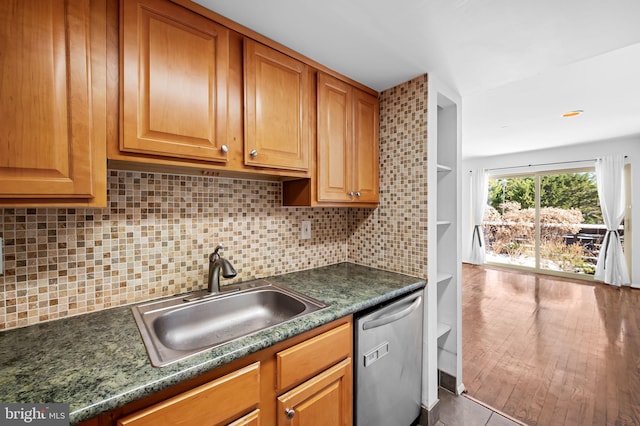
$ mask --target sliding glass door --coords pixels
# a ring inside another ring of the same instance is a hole
[[[602,240],[606,231],[599,203],[595,173],[591,168],[558,172],[541,172],[524,176],[496,176],[489,180],[489,204],[485,213],[484,227],[486,238],[487,262],[525,267],[537,270],[562,274],[593,275]],[[624,239],[624,226],[618,231]]]

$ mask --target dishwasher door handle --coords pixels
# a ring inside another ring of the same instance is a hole
[[[396,321],[407,316],[417,309],[420,305],[422,301],[422,297],[420,294],[414,301],[410,306],[398,312],[396,312],[387,316],[364,322],[362,326],[363,330],[367,330],[388,324]]]

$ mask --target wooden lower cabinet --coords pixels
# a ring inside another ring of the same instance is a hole
[[[117,421],[118,426],[139,426],[218,425],[227,425],[231,421],[235,420],[249,409],[256,407],[260,401],[260,363],[258,362],[226,375],[218,379],[181,394]],[[253,424],[247,416],[242,416],[238,421],[231,424],[246,425]],[[248,420],[243,424],[242,419]]]
[[[277,366],[277,374],[276,383],[278,392],[283,392],[309,379],[350,356],[351,352],[352,332],[350,324],[344,324],[331,330],[276,354]]]
[[[260,426],[260,411],[261,410],[257,409],[235,421],[229,424],[228,426]]]
[[[352,371],[353,339],[352,316],[348,316],[297,336],[187,381],[84,422],[81,426],[112,426],[227,425],[231,426],[316,425],[346,426],[352,424]]]
[[[278,398],[277,426],[302,426],[325,425],[346,426],[352,424],[352,371],[351,358],[348,358],[300,385]]]

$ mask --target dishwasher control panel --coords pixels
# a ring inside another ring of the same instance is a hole
[[[364,354],[364,366],[367,367],[379,359],[383,357],[389,353],[389,342],[384,342],[374,349]]]

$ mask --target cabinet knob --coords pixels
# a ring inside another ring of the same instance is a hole
[[[253,159],[254,158],[258,156],[258,151],[255,149],[254,149],[250,151],[250,155]]]
[[[293,409],[287,408],[285,409],[285,413],[288,419],[292,419],[295,415],[295,411]]]
[[[358,197],[362,196],[361,195],[361,192],[359,191],[358,191],[354,194]]]
[[[356,194],[352,191],[351,191],[347,194],[352,197]]]
[[[229,150],[227,146],[228,145],[222,145],[220,148],[221,152],[223,153],[227,153]]]

